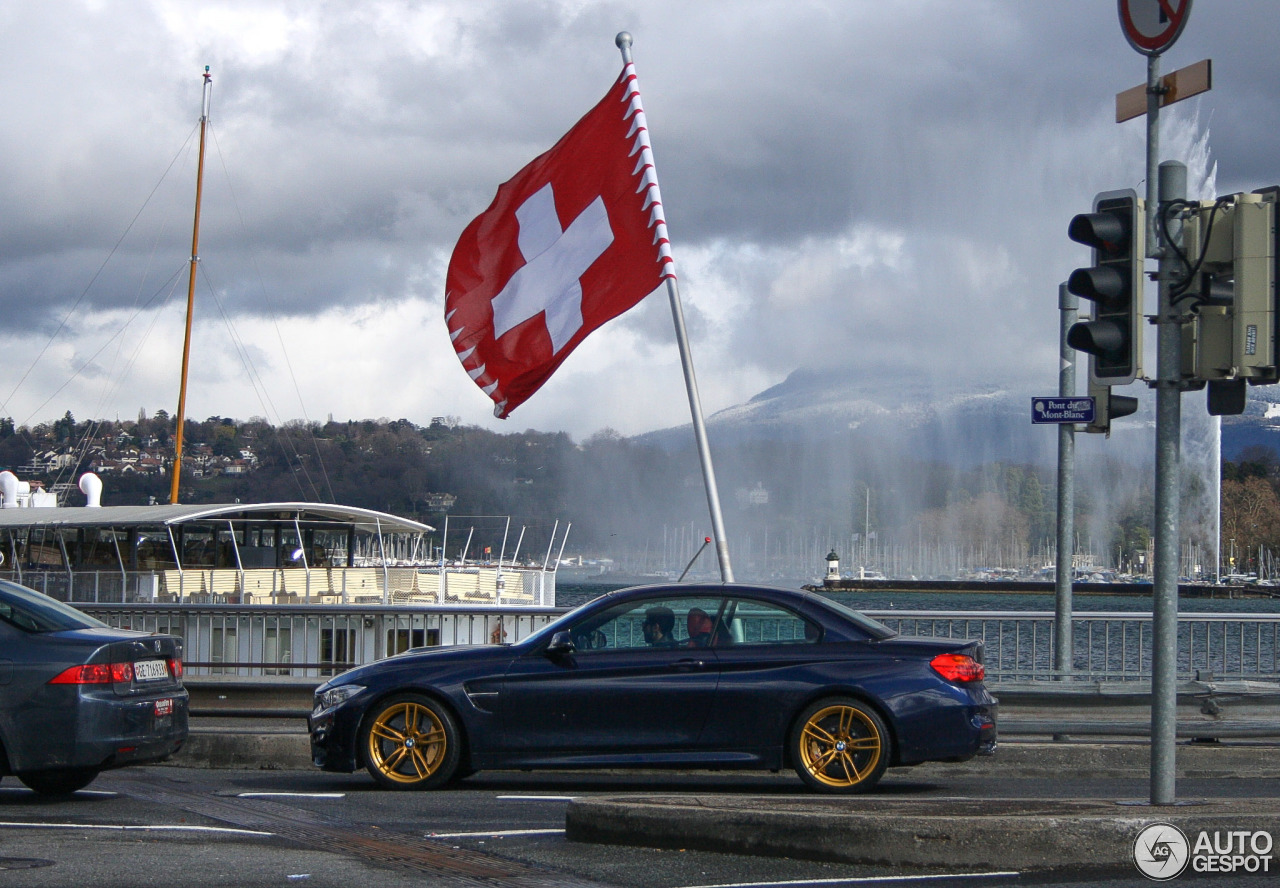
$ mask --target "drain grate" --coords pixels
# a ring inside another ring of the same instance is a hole
[[[213,790],[187,784],[183,787],[159,785],[139,774],[120,771],[100,777],[98,781],[132,797],[158,803],[245,829],[268,831],[298,846],[348,855],[400,870],[433,875],[459,886],[500,886],[512,888],[591,888],[579,877],[560,874],[475,851],[450,847],[413,835],[391,832],[366,824],[348,822],[278,802],[255,798],[230,798],[213,795]]]

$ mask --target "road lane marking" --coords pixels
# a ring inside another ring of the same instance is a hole
[[[553,835],[563,835],[566,831],[562,828],[548,828],[544,829],[534,829],[449,833],[427,833],[424,838],[433,839],[482,838],[513,836]]]
[[[236,798],[270,798],[281,797],[304,798],[345,798],[346,793],[322,792],[299,792],[277,791],[264,791],[260,792],[244,792],[236,794]]]
[[[1004,878],[1018,877],[1022,873],[1015,871],[993,871],[995,872],[930,874],[907,876],[879,876],[797,880],[730,883],[685,886],[681,888],[781,888],[785,886],[883,885],[907,885],[947,879],[955,880],[1006,877]]]
[[[193,825],[131,825],[19,822],[8,822],[0,821],[0,828],[23,829],[68,829],[130,831],[167,831],[176,832],[180,831],[272,837],[275,833],[253,830]]]

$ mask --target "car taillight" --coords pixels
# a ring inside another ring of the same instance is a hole
[[[985,676],[985,667],[968,655],[953,653],[938,655],[929,662],[932,668],[948,681],[955,683],[982,681]]]
[[[181,658],[168,658],[168,663],[171,676],[176,680],[181,680],[183,676],[183,662]]]
[[[72,684],[76,685],[126,683],[134,681],[134,670],[132,662],[121,662],[106,664],[92,664],[70,667],[49,681],[50,684]]]

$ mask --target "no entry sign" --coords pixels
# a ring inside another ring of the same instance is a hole
[[[1145,55],[1159,55],[1174,43],[1184,28],[1191,9],[1192,0],[1118,0],[1119,17],[1125,36],[1134,49]]]

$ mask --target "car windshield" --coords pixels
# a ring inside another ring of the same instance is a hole
[[[26,632],[51,632],[74,629],[105,628],[106,624],[79,611],[72,607],[33,590],[7,581],[0,581],[0,619]]]
[[[873,638],[884,639],[894,637],[897,633],[877,621],[872,619],[840,602],[825,597],[822,602],[824,606],[831,608],[854,623]]]
[[[575,620],[582,611],[603,596],[599,596],[558,617],[550,623],[542,627],[521,641],[521,644],[536,644],[541,640],[548,638],[557,631],[568,629],[571,622]]]

